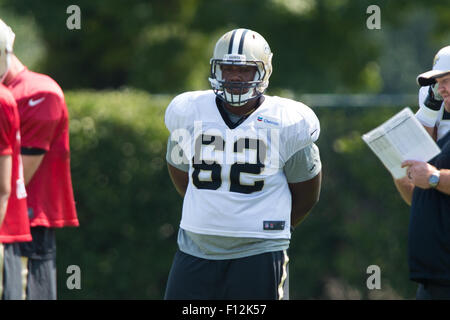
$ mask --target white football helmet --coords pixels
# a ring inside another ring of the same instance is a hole
[[[0,82],[2,82],[4,77],[5,77],[8,70],[10,64],[11,56],[13,50],[13,46],[15,35],[11,28],[7,25],[0,19]]]
[[[246,104],[249,100],[257,98],[262,95],[268,86],[269,82],[269,78],[272,72],[272,53],[268,44],[264,38],[258,33],[254,31],[246,29],[235,29],[224,34],[217,42],[214,51],[213,57],[210,61],[211,69],[209,80],[216,96],[231,105],[237,107]],[[221,64],[249,66],[256,66],[257,70],[253,81],[243,82],[235,82],[227,81],[222,78]],[[236,94],[237,90],[241,93]]]

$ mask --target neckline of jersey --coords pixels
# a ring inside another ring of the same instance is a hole
[[[216,106],[223,120],[228,127],[231,130],[236,128],[244,122],[254,114],[264,104],[266,100],[264,96],[262,96],[257,99],[262,99],[256,108],[249,114],[242,116],[237,122],[233,123],[230,119],[227,113],[223,104],[223,101],[217,97],[215,99]]]

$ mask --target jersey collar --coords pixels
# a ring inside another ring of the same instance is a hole
[[[261,106],[264,101],[264,96],[262,96],[258,98],[258,102],[256,107],[255,107],[251,113],[244,115],[236,122],[232,122],[229,117],[226,110],[225,111],[224,103],[222,100],[217,97],[216,96],[215,102],[216,100],[216,105],[221,116],[226,125],[231,129],[234,129],[240,125]]]

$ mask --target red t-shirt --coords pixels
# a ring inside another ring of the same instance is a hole
[[[27,200],[31,226],[58,227],[79,226],[75,205],[72,186],[70,166],[69,129],[69,120],[67,108],[62,90],[54,80],[47,76],[30,71],[25,68],[8,85],[17,103],[20,116],[20,127],[22,139],[22,147],[44,149],[46,152],[40,165],[26,188],[28,195]]]
[[[11,191],[4,220],[0,228],[0,242],[5,243],[31,241],[30,227],[27,212],[27,203],[20,152],[20,124],[19,115],[16,103],[12,95],[4,85],[0,84],[0,156],[11,155],[12,159],[11,184]]]

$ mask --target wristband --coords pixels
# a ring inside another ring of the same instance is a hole
[[[434,128],[436,124],[440,110],[435,111],[423,106],[418,111],[415,115],[418,121],[423,125],[429,127]]]
[[[428,93],[429,87],[421,87],[419,91],[418,97],[419,103],[420,108],[416,114],[416,117],[421,124],[425,126],[433,128],[436,124],[439,114],[440,110],[433,110],[427,107],[424,103],[428,95]]]

